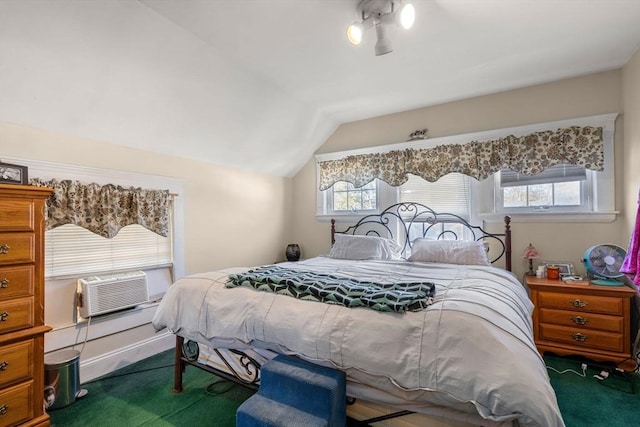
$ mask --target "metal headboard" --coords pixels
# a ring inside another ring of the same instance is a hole
[[[413,202],[404,202],[391,205],[378,214],[371,214],[363,217],[355,224],[348,227],[342,231],[335,231],[336,220],[331,218],[331,241],[333,246],[336,233],[359,235],[372,235],[389,238],[396,240],[402,248],[403,253],[407,253],[416,238],[486,241],[490,249],[489,257],[492,264],[504,257],[506,270],[511,271],[511,230],[510,225],[511,219],[508,215],[504,217],[504,233],[491,233],[478,226],[473,225],[459,215],[448,213],[439,213],[422,204]]]

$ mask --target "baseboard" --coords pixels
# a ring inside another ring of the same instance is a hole
[[[156,354],[174,347],[175,345],[175,335],[166,331],[147,339],[139,342],[101,355],[84,361],[80,360],[80,382],[83,383],[107,374],[115,370],[129,365]]]

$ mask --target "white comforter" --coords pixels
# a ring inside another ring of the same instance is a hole
[[[177,281],[165,295],[153,320],[154,327],[159,330],[166,327],[173,333],[211,345],[243,349],[249,345],[297,355],[345,370],[349,380],[382,390],[418,408],[421,402],[445,406],[464,411],[472,407],[484,418],[498,422],[516,419],[521,426],[564,426],[545,366],[534,345],[531,320],[532,305],[523,287],[511,273],[492,267],[467,266],[396,261],[349,261],[318,257],[312,259],[279,266],[332,273],[365,280],[388,282],[397,281],[431,281],[437,284],[435,302],[424,311],[403,313],[380,313],[367,308],[353,308],[301,300],[245,288],[225,288],[226,276],[231,273],[248,270],[244,268],[193,275]]]

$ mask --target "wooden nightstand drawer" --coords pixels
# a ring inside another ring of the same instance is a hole
[[[10,199],[0,200],[0,231],[35,231],[34,227],[35,223],[34,218],[34,203],[32,200]]]
[[[597,314],[585,312],[579,313],[564,310],[546,309],[543,308],[539,310],[539,321],[540,323],[571,327],[583,329],[596,330],[617,333],[623,333],[624,327],[624,318],[620,316],[616,316]]]
[[[33,408],[34,396],[33,381],[29,381],[0,391],[0,427],[16,425],[22,421],[30,419],[34,417]],[[39,399],[42,400],[42,395]]]
[[[19,297],[32,296],[34,293],[34,265],[24,265],[20,266],[0,267],[0,300],[4,300]]]
[[[576,355],[600,361],[611,361],[626,369],[634,369],[635,365],[631,352],[631,300],[636,294],[638,290],[625,286],[600,286],[585,282],[565,283],[559,280],[552,280],[525,275],[525,283],[529,287],[531,299],[534,305],[533,320],[535,343],[540,353],[551,352],[561,355]]]
[[[9,384],[30,379],[33,377],[33,359],[34,345],[33,340],[29,340],[20,343],[8,345],[0,347],[0,388]]]
[[[552,308],[566,310],[579,311],[595,313],[618,315],[622,316],[624,312],[623,309],[623,298],[583,295],[579,295],[559,293],[544,292],[540,292],[538,296],[538,304],[540,308]]]
[[[27,298],[21,298],[7,301],[2,303],[0,307],[0,333],[3,333],[30,327],[34,327],[34,297],[29,297]]]
[[[0,264],[18,263],[35,262],[35,235],[32,233],[0,233]]]
[[[571,346],[582,347],[590,349],[597,349],[616,352],[622,352],[624,348],[623,334],[610,333],[598,331],[579,329],[554,325],[540,324],[539,329],[540,334],[539,339],[545,341],[553,341],[573,345]]]

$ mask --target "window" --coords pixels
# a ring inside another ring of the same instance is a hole
[[[463,174],[453,173],[447,175],[432,183],[411,174],[408,181],[399,188],[392,187],[382,181],[376,180],[360,188],[354,188],[351,183],[343,182],[338,182],[329,189],[321,192],[322,208],[328,215],[355,214],[360,215],[366,211],[375,212],[392,204],[400,202],[415,202],[423,204],[438,212],[455,214],[469,220],[471,209],[471,179]]]
[[[539,174],[529,176],[508,170],[502,170],[497,176],[495,180],[497,188],[496,210],[501,212],[574,211],[587,211],[591,209],[590,189],[591,185],[591,174],[583,167],[561,164],[549,168]]]
[[[149,238],[157,239],[162,237],[145,229],[141,230],[147,237],[136,233],[130,234],[136,227],[127,226],[120,231],[118,238],[123,240],[134,241],[140,246],[137,253],[146,257],[158,256],[158,260],[151,263],[144,261],[124,266],[124,270],[137,269],[144,269],[148,272],[152,271],[154,267],[147,268],[142,266],[157,263],[156,271],[165,271],[169,269],[160,267],[172,264],[171,273],[168,277],[158,277],[149,283],[150,289],[150,295],[163,294],[172,282],[174,277],[184,277],[184,249],[183,245],[184,225],[183,200],[183,183],[179,180],[167,177],[120,171],[116,171],[32,160],[20,158],[3,158],[4,161],[29,166],[29,176],[38,177],[44,180],[53,179],[68,179],[101,184],[111,184],[156,189],[167,189],[175,195],[172,201],[171,224],[169,230],[171,235],[161,243],[150,243]],[[60,257],[55,264],[61,266],[74,258],[63,260],[58,250],[53,247],[45,249],[46,253],[45,262],[45,273],[48,278],[67,275],[59,271],[47,270],[51,262],[49,256]],[[74,278],[88,275],[116,271],[115,263],[113,267],[85,273],[72,274]],[[80,234],[89,233],[93,239],[101,239],[109,245],[113,244],[113,239],[105,239],[77,226],[80,231],[75,230]],[[67,225],[45,232],[45,246],[51,243],[51,237],[55,231],[59,233]],[[119,256],[115,251],[114,256],[129,263],[128,256]],[[150,249],[149,244],[157,245],[158,249]],[[160,249],[165,243],[170,246]],[[93,242],[92,250],[83,252],[93,252]],[[169,256],[172,261],[166,261]]]
[[[473,223],[480,221],[501,221],[505,213],[509,213],[514,221],[541,221],[562,222],[567,221],[598,222],[613,221],[618,213],[615,208],[614,140],[616,113],[600,115],[443,137],[332,153],[316,154],[316,162],[341,159],[353,155],[378,153],[409,148],[428,148],[450,144],[465,144],[475,141],[486,141],[511,135],[520,136],[535,132],[574,126],[586,126],[603,127],[602,137],[604,145],[604,171],[597,172],[579,167],[564,165],[550,168],[534,177],[520,175],[506,169],[480,181],[467,177],[454,179],[455,174],[450,174],[442,178],[435,184],[423,182],[417,185],[421,190],[413,185],[421,178],[410,176],[408,181],[398,190],[381,181],[376,181],[377,191],[377,210],[401,201],[418,201],[437,210],[454,213],[467,219]],[[347,215],[357,211],[349,210],[333,211],[333,190],[317,191],[317,217],[327,219],[337,215]],[[465,192],[459,194],[451,192],[452,188],[463,188]],[[444,183],[444,179],[457,181],[448,188]],[[320,173],[317,167],[316,182],[320,182]],[[426,194],[423,200],[421,193]]]
[[[45,245],[45,278],[52,278],[66,276],[82,276],[125,271],[129,270],[172,266],[173,261],[172,242],[171,235],[163,237],[137,224],[130,225],[122,228],[114,238],[107,238],[100,236],[77,225],[68,224],[46,232]]]
[[[332,203],[334,212],[343,212],[348,211],[355,212],[360,211],[375,210],[377,207],[377,190],[376,179],[362,187],[358,188],[354,188],[353,184],[344,181],[338,182],[331,188],[332,194]]]
[[[469,219],[471,207],[470,178],[460,173],[451,173],[442,177],[438,180],[432,183],[413,175],[409,175],[409,180],[399,188],[399,202],[417,202],[427,206],[440,213],[450,213]]]

